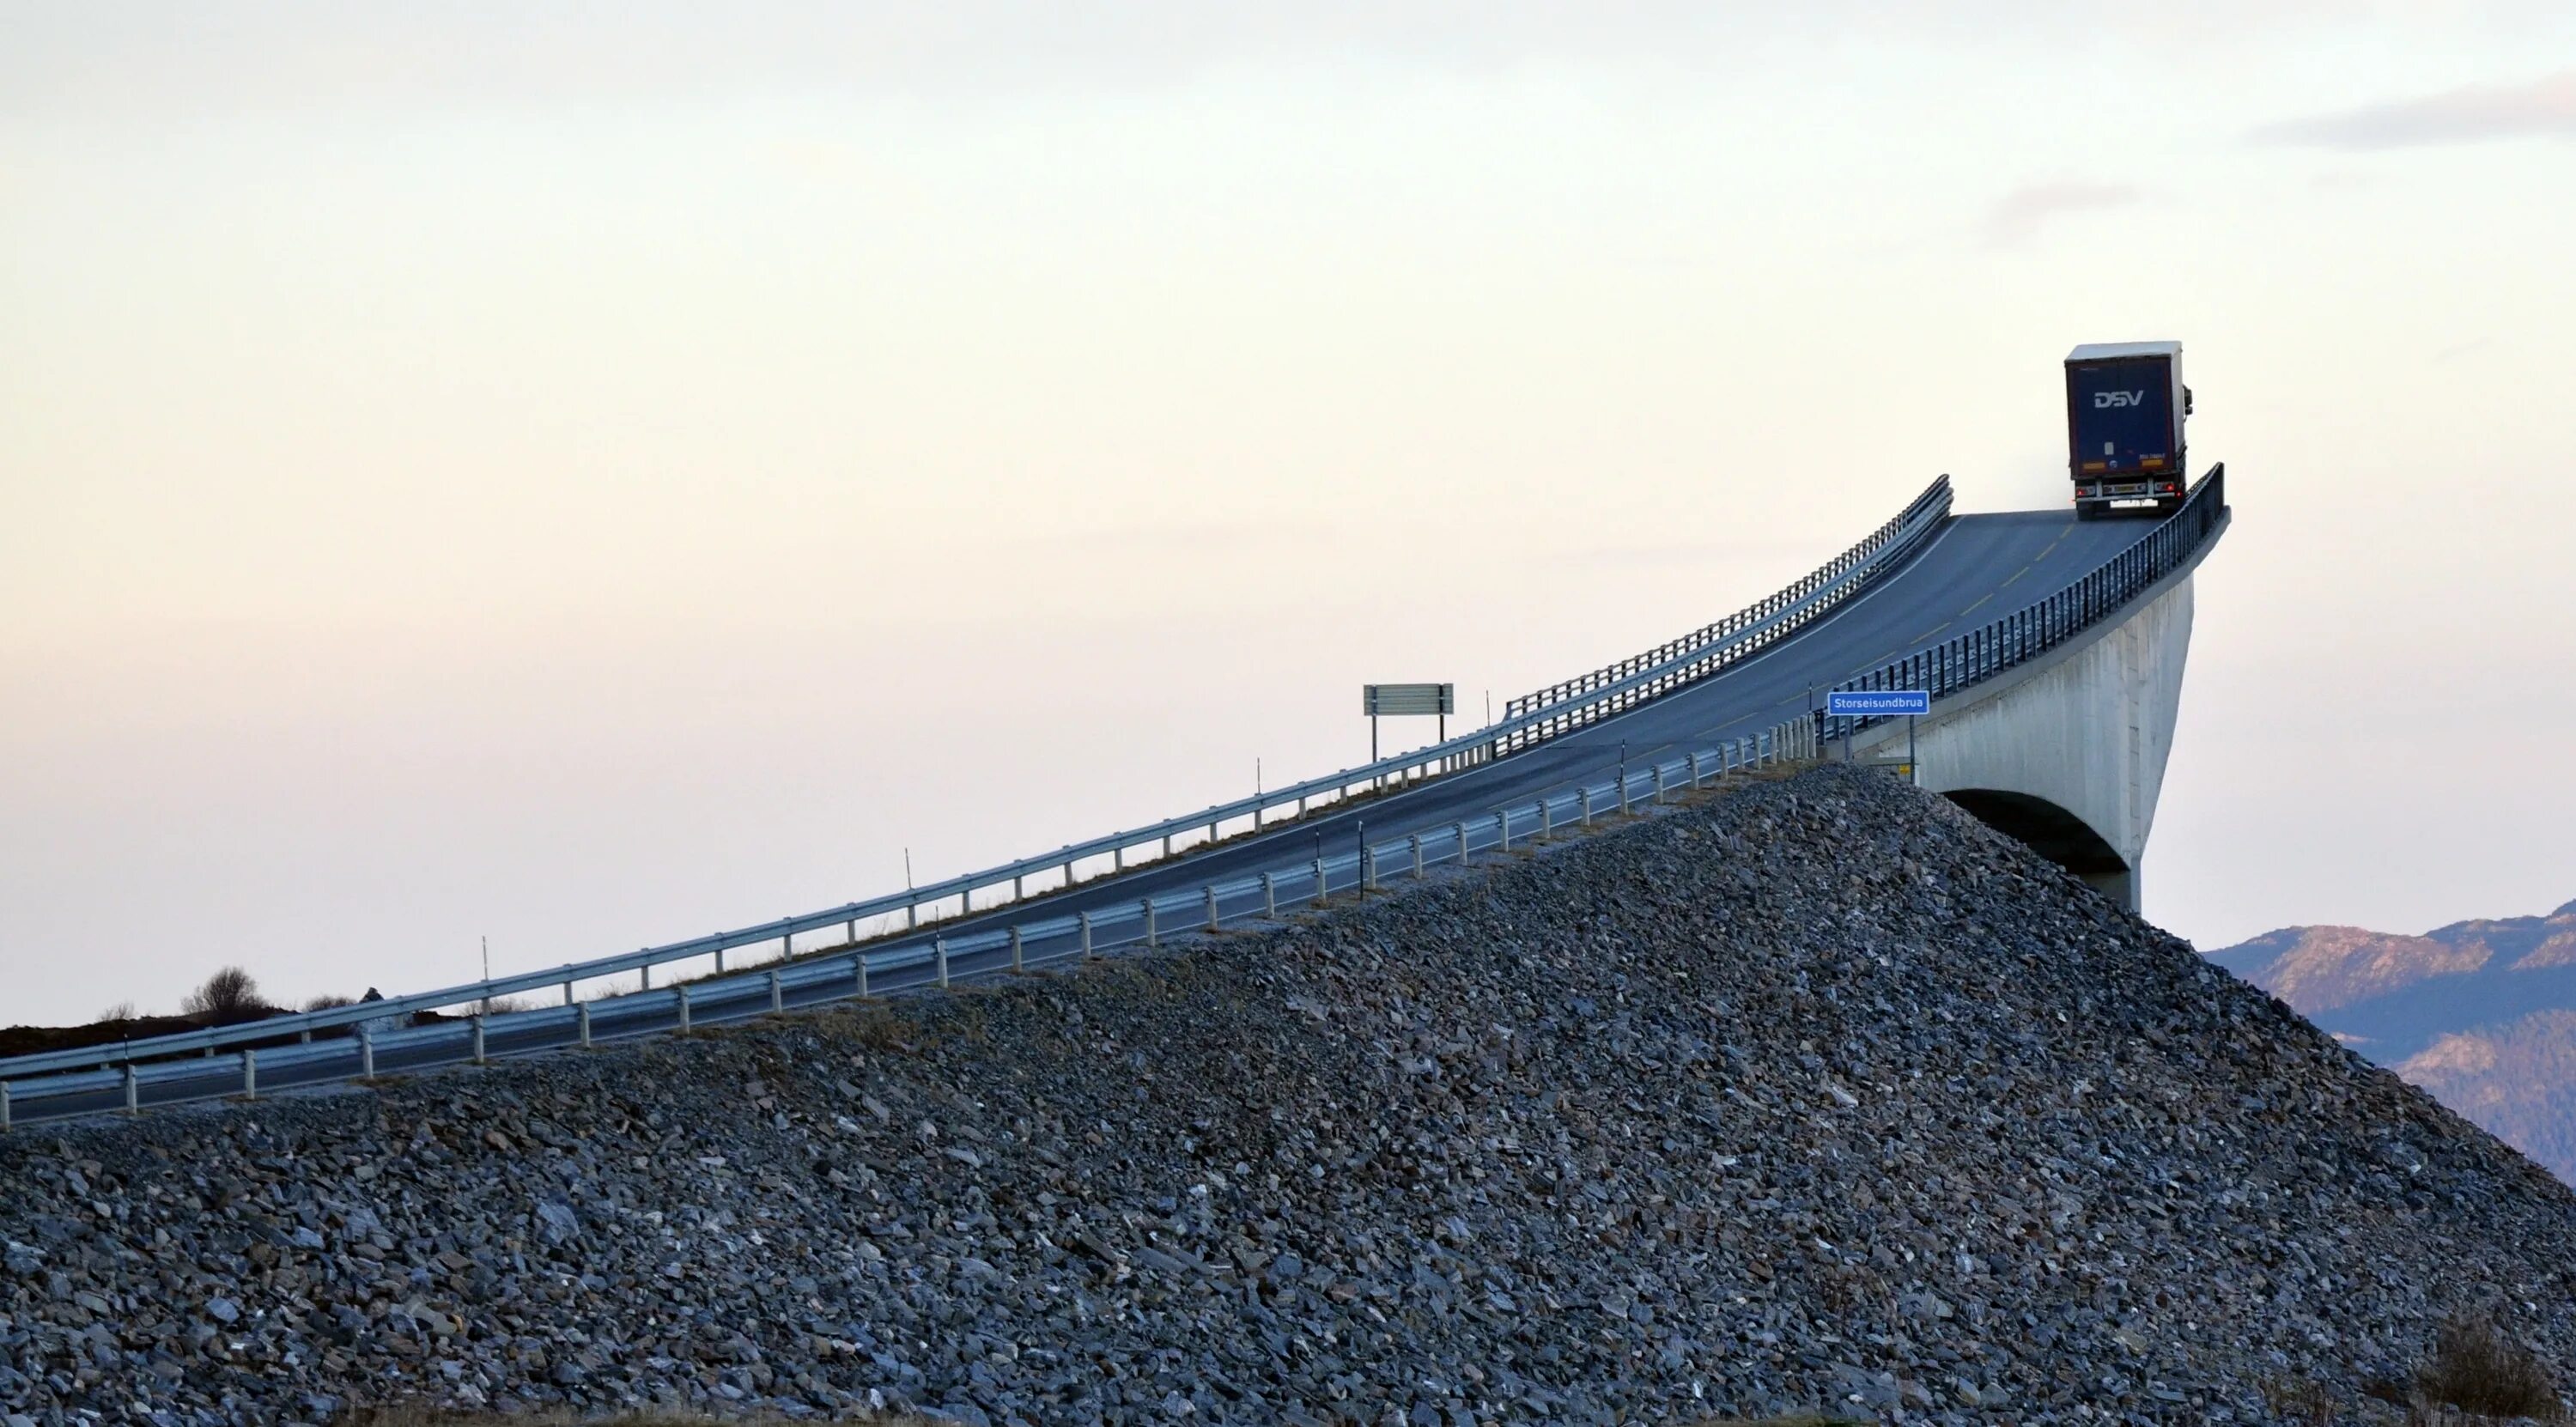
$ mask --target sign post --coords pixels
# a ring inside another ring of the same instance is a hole
[[[1851,732],[1853,719],[1902,716],[1907,718],[1908,748],[1907,769],[1910,782],[1919,783],[1916,759],[1916,718],[1929,713],[1931,698],[1928,690],[1828,691],[1826,711],[1829,716],[1844,718],[1845,762],[1851,761]]]
[[[1364,685],[1364,712],[1371,721],[1371,763],[1379,761],[1378,719],[1382,716],[1437,716],[1440,720],[1438,741],[1445,741],[1445,720],[1454,710],[1454,683],[1393,683]]]

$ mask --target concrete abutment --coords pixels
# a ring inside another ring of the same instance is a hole
[[[2094,637],[2066,646],[1937,703],[1916,728],[1918,781],[2057,862],[2133,913],[2140,908],[2139,874],[2169,755],[2193,620],[2193,591],[2189,567],[2142,596],[2122,620],[2102,626]],[[1853,741],[1855,752],[1882,758],[1904,755],[1907,730],[1901,719],[1867,730]]]

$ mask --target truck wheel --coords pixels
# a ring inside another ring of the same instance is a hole
[[[2088,522],[2097,519],[2100,513],[2099,508],[2079,502],[2076,506],[2076,517],[2078,521]]]

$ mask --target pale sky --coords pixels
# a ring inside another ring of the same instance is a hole
[[[2399,929],[2549,909],[2576,895],[2576,458],[2566,426],[2576,343],[2576,6],[2553,4],[1361,5],[150,5],[0,4],[0,1024],[82,1019],[121,999],[164,1011],[209,970],[238,961],[280,999],[427,985],[541,966],[841,902],[964,870],[1249,792],[1362,759],[1364,679],[1448,679],[1474,709],[1716,619],[1834,554],[1947,470],[1967,511],[2064,503],[2061,357],[2081,341],[2180,338],[2196,393],[2195,466],[2226,460],[2237,525],[2203,572],[2181,723],[2143,878],[2148,917],[2208,947],[2291,922]]]

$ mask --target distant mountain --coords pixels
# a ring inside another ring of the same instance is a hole
[[[2208,959],[2269,992],[2352,1048],[2426,1089],[2450,1107],[2576,1183],[2576,900],[2545,916],[2465,921],[2418,935],[2387,934],[2343,926],[2288,927],[2206,954]]]

